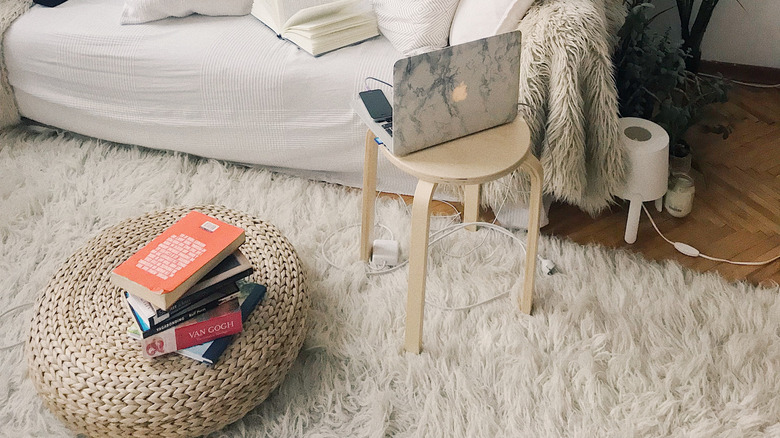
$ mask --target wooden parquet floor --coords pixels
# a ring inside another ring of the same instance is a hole
[[[740,261],[766,260],[780,254],[780,89],[760,89],[738,86],[730,91],[729,102],[712,106],[702,122],[690,129],[686,138],[693,148],[693,164],[696,187],[693,211],[685,218],[675,218],[665,212],[657,212],[650,201],[646,205],[660,229],[670,240],[688,243],[709,256]],[[593,218],[573,207],[554,203],[550,211],[550,224],[542,229],[542,234],[562,236],[582,244],[593,243],[637,252],[652,260],[675,260],[687,267],[701,272],[716,271],[729,280],[742,280],[757,284],[780,283],[780,260],[764,266],[738,266],[685,256],[679,253],[656,233],[644,213],[640,220],[637,242],[630,245],[623,241],[628,204],[621,203]],[[708,128],[722,122],[732,127],[732,132],[726,140]]]
[[[672,241],[684,242],[713,257],[741,261],[757,261],[768,260],[780,254],[780,89],[760,89],[738,86],[729,92],[729,102],[713,105],[702,122],[690,129],[686,138],[693,148],[693,171],[696,187],[693,211],[685,218],[675,218],[665,212],[657,212],[652,202],[644,203],[660,230]],[[658,235],[643,212],[640,219],[637,240],[634,244],[625,244],[624,235],[629,203],[622,202],[594,218],[575,207],[554,203],[549,212],[550,223],[541,230],[542,234],[563,237],[581,244],[594,244],[636,252],[651,260],[675,260],[685,267],[702,272],[716,271],[726,279],[770,286],[780,282],[780,260],[764,266],[739,266],[686,256],[678,252]],[[726,140],[711,131],[718,124],[730,125],[732,132]],[[434,201],[433,214],[453,214],[451,205]],[[490,211],[481,213],[481,219],[489,221],[495,217]],[[412,201],[412,196],[402,196],[409,205]],[[462,212],[462,205],[456,202],[455,207]]]

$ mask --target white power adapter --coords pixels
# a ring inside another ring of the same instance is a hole
[[[399,263],[400,253],[400,247],[399,242],[392,240],[373,240],[373,247],[371,259],[372,264],[376,266],[391,267],[395,266]]]
[[[556,271],[556,266],[554,262],[552,260],[541,258],[541,267],[543,272],[547,275],[551,275],[555,273]]]

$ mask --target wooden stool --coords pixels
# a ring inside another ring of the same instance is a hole
[[[418,354],[421,350],[431,203],[433,193],[438,183],[449,183],[465,186],[464,222],[477,222],[480,200],[480,184],[497,179],[521,167],[530,175],[531,183],[524,289],[518,303],[521,311],[527,314],[531,312],[538,239],[543,173],[540,163],[530,151],[530,131],[522,117],[517,117],[513,122],[457,139],[402,157],[395,156],[383,147],[378,147],[374,139],[375,135],[369,130],[366,135],[364,163],[360,258],[365,261],[369,260],[373,243],[374,215],[374,205],[376,194],[377,149],[381,149],[390,162],[402,170],[418,178],[413,200],[412,213],[408,289],[406,312],[405,349]]]

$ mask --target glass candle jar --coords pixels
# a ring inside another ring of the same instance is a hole
[[[664,204],[666,209],[669,214],[675,217],[683,217],[687,215],[691,212],[695,190],[694,180],[689,175],[681,173],[677,173],[670,176],[669,187],[665,195]]]

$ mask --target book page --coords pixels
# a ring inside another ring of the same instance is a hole
[[[251,15],[252,15],[274,31],[278,35],[280,35],[282,30],[282,26],[285,20],[281,19],[279,11],[279,2],[276,0],[254,0],[251,11]]]
[[[284,35],[286,36],[292,33],[305,36],[309,38],[316,38],[321,35],[345,31],[352,28],[362,27],[373,22],[365,16],[355,16],[347,14],[337,14],[339,15],[320,17],[314,20],[309,21],[287,28]]]
[[[334,1],[312,0],[286,0],[284,6],[285,9],[292,12],[284,23],[283,29],[285,30],[290,27],[298,25],[306,22],[320,19],[332,15],[339,15],[342,10],[349,9],[355,9],[362,11],[360,7],[362,0],[340,0]],[[309,6],[304,8],[298,8],[292,5],[307,4],[308,2]],[[314,2],[317,2],[321,4],[310,5]],[[282,16],[286,17],[286,10]]]

